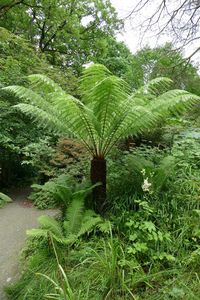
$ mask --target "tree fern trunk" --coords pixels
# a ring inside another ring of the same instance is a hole
[[[93,199],[95,207],[95,211],[100,214],[102,215],[105,213],[106,205],[106,160],[103,158],[95,157],[97,158],[93,158],[91,162],[91,180],[92,184],[100,183],[102,184],[98,186],[93,189]]]

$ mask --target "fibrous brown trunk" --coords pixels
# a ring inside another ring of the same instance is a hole
[[[106,160],[103,158],[96,157],[98,158],[93,158],[91,162],[91,180],[92,184],[100,183],[100,185],[96,186],[93,190],[93,199],[95,207],[95,211],[100,214],[102,215],[105,213],[106,207]]]

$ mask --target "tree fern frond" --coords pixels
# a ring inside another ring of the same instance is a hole
[[[18,109],[31,118],[36,122],[38,126],[48,130],[54,132],[58,134],[64,134],[68,133],[72,134],[72,132],[70,132],[67,126],[55,116],[35,106],[28,104],[21,103],[14,106],[14,107]]]
[[[128,86],[123,80],[112,75],[105,66],[95,64],[84,70],[80,83],[83,102],[66,93],[55,83],[50,79],[43,75],[38,74],[29,76],[29,78],[32,83],[31,87],[37,91],[20,87],[13,86],[5,88],[22,99],[27,99],[29,104],[22,103],[16,106],[20,110],[34,119],[41,126],[63,135],[68,135],[77,137],[84,145],[93,157],[101,157],[107,154],[115,143],[121,139],[131,135],[138,135],[150,129],[161,121],[165,119],[171,114],[180,114],[193,105],[200,98],[185,91],[179,90],[174,90],[162,93],[172,82],[170,79],[162,77],[154,79],[141,88],[137,91],[130,95]]]
[[[101,153],[102,151],[104,140],[106,138],[107,134],[112,126],[117,114],[120,114],[119,108],[121,103],[126,99],[128,95],[126,83],[121,79],[114,76],[109,76],[96,85],[93,89],[90,95],[90,98],[93,104],[93,111],[99,125],[100,130],[99,131],[99,135],[98,152]]]
[[[96,127],[95,122],[95,117],[92,111],[80,101],[72,96],[65,93],[59,94],[61,93],[56,93],[49,96],[52,97],[52,104],[56,110],[60,112],[60,118],[66,123],[68,127],[75,136],[82,140],[83,144],[87,145],[88,150],[94,153],[97,148],[98,134],[95,128]],[[92,140],[92,144],[89,146],[87,142],[88,138]]]
[[[179,114],[180,113],[191,107],[193,104],[200,100],[200,97],[183,90],[173,90],[166,92],[161,95],[153,100],[152,102],[147,105],[148,109],[152,111],[154,114],[158,114],[162,117],[166,117],[175,112]]]
[[[124,110],[124,115],[122,115],[120,120],[117,120],[114,124],[115,128],[112,128],[114,129],[110,131],[110,134],[104,144],[104,149],[103,153],[107,154],[112,148],[114,144],[123,138],[128,137],[131,135],[135,135],[136,136],[139,134],[152,127],[156,124],[158,118],[156,114],[155,116],[151,111],[144,107],[139,106],[135,107],[131,107],[130,105],[127,105],[125,112]]]
[[[15,95],[19,98],[21,99],[28,100],[30,104],[43,103],[44,101],[44,99],[38,94],[28,88],[22,86],[18,86],[12,85],[14,86],[9,86],[1,89],[7,91],[14,94]]]
[[[37,107],[40,109],[49,113],[49,117],[51,115],[60,119],[60,113],[58,109],[50,103],[49,98],[47,100],[39,94],[30,89],[26,88],[22,86],[10,86],[5,88],[4,89],[4,90],[14,94],[16,96],[20,99],[25,100],[26,103],[27,101],[29,105],[34,105],[32,106]]]
[[[55,92],[63,92],[62,88],[52,80],[48,77],[42,74],[31,74],[33,75],[29,75],[28,78],[31,83],[31,85],[32,87],[37,89],[37,90],[42,92],[43,94]]]
[[[82,95],[83,103],[87,104],[92,102],[91,97],[90,99],[90,94],[94,87],[99,83],[106,78],[111,75],[111,72],[104,66],[100,64],[94,64],[89,67],[90,68],[85,68],[80,79],[80,90]]]
[[[157,95],[164,90],[168,89],[172,83],[172,80],[166,77],[160,77],[153,79],[146,83],[145,85],[140,88],[134,93],[132,94],[135,96],[151,94],[153,95]]]

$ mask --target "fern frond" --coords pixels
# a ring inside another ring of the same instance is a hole
[[[72,197],[72,193],[71,189],[65,186],[66,185],[56,184],[54,194],[55,192],[55,196],[61,203],[61,201],[66,205],[68,204]]]
[[[183,90],[172,90],[167,92],[166,92],[155,99],[150,104],[149,102],[148,107],[154,114],[158,114],[162,117],[168,117],[170,114],[175,113],[179,114],[188,109],[192,107],[193,104],[200,100],[200,97]]]
[[[62,227],[61,226],[58,221],[56,221],[53,217],[45,215],[43,215],[38,218],[38,222],[41,228],[51,232],[52,233],[56,236],[59,237],[63,237]]]
[[[68,208],[66,215],[66,219],[64,222],[64,228],[67,236],[69,236],[71,234],[77,234],[80,228],[82,223],[82,219],[84,211],[84,201],[83,197],[74,197],[74,198]]]
[[[0,192],[0,209],[2,207],[7,203],[13,202],[12,201],[12,199],[8,196],[3,193]]]
[[[96,224],[102,223],[102,218],[98,215],[93,212],[95,211],[88,210],[86,211],[85,211],[81,227],[78,233],[77,234],[78,237],[83,235],[87,233],[88,234],[98,225]]]
[[[155,125],[157,121],[158,117],[149,110],[147,108],[140,106],[134,107],[130,106],[130,103],[126,103],[128,104],[123,106],[126,108],[122,108],[123,110],[121,114],[116,121],[117,122],[113,122],[113,127],[110,131],[107,138],[104,143],[104,150],[103,152],[105,155],[112,149],[113,145],[121,139],[131,136],[131,135],[136,136],[147,130]]]
[[[29,229],[31,230],[27,230],[26,233],[28,236],[35,237],[43,237],[47,238],[48,236],[49,231],[45,229]]]
[[[41,126],[62,135],[67,135],[78,138],[83,144],[93,157],[105,156],[118,141],[129,136],[138,135],[150,129],[167,118],[171,114],[179,114],[190,108],[200,98],[185,91],[179,90],[174,90],[162,93],[168,88],[171,83],[171,79],[162,77],[154,79],[141,88],[130,95],[128,86],[123,80],[112,75],[105,66],[95,64],[84,70],[80,83],[80,87],[82,95],[82,102],[72,96],[67,94],[55,83],[50,79],[43,75],[38,74],[29,76],[31,83],[31,89],[13,86],[4,89],[12,92],[21,99],[27,103],[18,104],[16,107],[26,114],[30,116]]]
[[[14,94],[16,96],[20,99],[24,100],[28,100],[30,104],[36,104],[41,103],[42,105],[45,101],[41,96],[28,88],[22,86],[18,86],[12,85],[14,86],[9,86],[2,89],[3,90],[7,91]]]
[[[52,80],[48,77],[42,74],[31,74],[33,75],[29,75],[28,78],[31,83],[31,85],[33,88],[37,88],[37,90],[42,92],[43,94],[55,92],[63,92],[62,88]]]
[[[94,64],[89,67],[90,68],[85,68],[80,79],[80,90],[82,95],[83,103],[87,104],[91,104],[92,102],[91,97],[90,99],[90,94],[95,86],[100,83],[100,82],[106,78],[111,75],[111,72],[104,66],[100,64]]]
[[[30,104],[21,103],[14,106],[17,110],[18,109],[33,120],[33,121],[37,123],[38,126],[47,130],[50,131],[54,132],[61,135],[66,134],[68,131],[68,134],[72,134],[71,133],[66,125],[62,122],[54,115],[45,111],[45,110],[39,108],[35,106]]]
[[[141,96],[148,95],[148,94],[156,96],[157,95],[164,90],[168,89],[172,83],[173,81],[170,79],[166,77],[160,77],[153,79],[148,82],[143,86],[140,88],[134,93],[133,94],[134,98],[136,96]]]
[[[97,226],[99,230],[103,233],[110,233],[112,226],[111,222],[106,220],[105,221],[98,224]]]
[[[98,133],[96,129],[97,128],[96,123],[97,123],[96,118],[93,112],[79,100],[67,94],[57,94],[53,96],[52,102],[54,106],[60,113],[61,117],[74,134],[76,136],[83,142],[88,145],[87,141],[88,137],[92,142],[89,147],[91,151],[95,152],[97,148],[98,137]]]

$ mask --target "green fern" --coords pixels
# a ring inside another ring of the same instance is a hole
[[[84,71],[80,81],[81,85],[80,89],[82,93],[83,102],[66,93],[55,83],[50,79],[43,75],[39,74],[32,75],[28,77],[30,81],[30,89],[16,86],[10,86],[3,89],[13,93],[18,97],[26,102],[16,105],[15,107],[31,117],[36,121],[38,125],[61,134],[62,135],[73,135],[80,139],[90,153],[94,156],[105,156],[119,139],[132,135],[137,135],[154,126],[163,119],[167,117],[172,113],[180,113],[191,107],[200,98],[192,94],[182,90],[173,90],[160,94],[160,91],[169,87],[171,80],[163,77],[154,79],[132,94],[130,94],[128,85],[121,79],[111,74],[107,68],[101,65],[93,65]]]
[[[20,110],[25,114],[29,116],[40,126],[63,136],[73,136],[79,139],[91,155],[93,159],[98,160],[104,163],[106,155],[110,152],[114,145],[121,139],[132,136],[137,136],[146,131],[151,129],[173,114],[177,115],[192,107],[193,104],[200,100],[200,97],[187,92],[183,90],[171,90],[166,92],[171,83],[171,80],[163,77],[154,79],[138,90],[131,94],[127,83],[120,78],[113,76],[106,67],[98,64],[95,64],[84,70],[80,83],[80,90],[82,97],[81,101],[63,91],[59,86],[50,79],[43,75],[37,74],[29,76],[30,84],[30,90],[22,87],[10,86],[3,89],[9,92],[13,93],[24,102],[15,106],[15,108]],[[100,187],[94,189],[99,192],[95,194],[96,210],[101,213],[106,201],[106,194],[105,173],[100,174],[102,178],[98,179],[94,176],[95,170],[93,167],[91,174],[91,180],[94,185],[99,181],[104,184]]]
[[[0,208],[1,208],[7,203],[13,202],[12,201],[12,199],[8,196],[1,192],[0,193]]]
[[[75,197],[67,210],[66,219],[64,222],[64,228],[67,235],[72,234],[77,234],[81,226],[83,216],[84,208],[84,199],[79,197]]]
[[[77,192],[73,194],[73,198],[71,203],[68,208],[66,214],[64,221],[61,223],[52,217],[48,216],[39,216],[38,221],[40,228],[36,229],[27,230],[27,235],[34,237],[42,237],[46,239],[50,236],[56,241],[61,244],[65,245],[69,245],[75,243],[79,237],[85,234],[89,234],[92,230],[93,231],[97,226],[101,232],[107,232],[106,227],[107,222],[105,221],[98,215],[93,211],[89,210],[85,210],[84,203],[84,193],[79,193]]]

